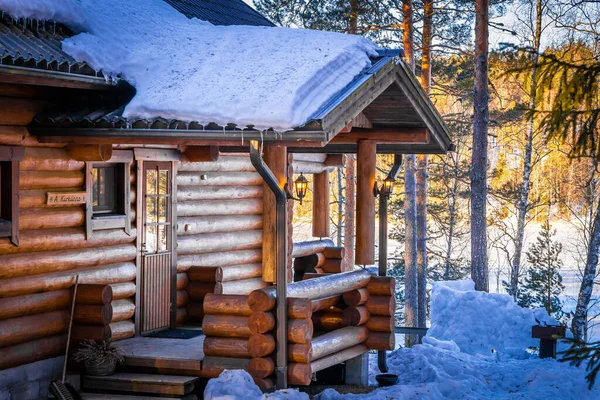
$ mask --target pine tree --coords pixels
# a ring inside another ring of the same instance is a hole
[[[530,266],[519,294],[518,299],[518,304],[523,307],[545,308],[549,314],[559,319],[565,314],[562,311],[562,302],[559,297],[560,293],[564,290],[560,270],[563,265],[560,255],[562,251],[562,244],[552,239],[556,235],[556,230],[552,231],[550,223],[547,219],[544,223],[535,243],[532,244],[526,254],[527,260]]]

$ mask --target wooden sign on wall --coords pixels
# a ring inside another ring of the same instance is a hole
[[[87,201],[87,194],[84,190],[80,192],[47,192],[47,205],[66,205],[85,204]]]

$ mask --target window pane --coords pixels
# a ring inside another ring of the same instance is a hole
[[[147,197],[146,200],[146,222],[149,223],[153,223],[157,222],[157,215],[156,202],[157,198],[155,197]]]
[[[167,211],[168,209],[167,204],[168,198],[166,197],[159,197],[158,200],[159,209],[158,212],[158,222],[163,223],[167,222]]]
[[[96,207],[99,205],[98,197],[99,195],[99,188],[98,175],[99,169],[97,168],[92,168],[93,184],[92,194],[93,206]]]
[[[166,170],[160,170],[159,173],[159,194],[168,194],[168,171]]]
[[[166,251],[167,249],[167,230],[170,226],[161,225],[159,226],[158,227],[158,251]]]
[[[156,194],[157,192],[157,171],[155,170],[148,170],[146,173],[146,194]]]
[[[157,238],[156,234],[157,228],[156,226],[146,226],[145,241],[145,251],[148,253],[155,253],[157,250]]]
[[[94,212],[107,213],[113,213],[117,212],[116,207],[116,196],[119,192],[122,196],[121,189],[116,187],[115,174],[116,166],[105,166],[103,167],[94,167],[92,170],[92,177],[93,181],[92,188],[92,201]]]

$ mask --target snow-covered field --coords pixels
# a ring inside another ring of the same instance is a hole
[[[517,306],[508,295],[475,292],[471,281],[458,281],[434,284],[431,307],[431,328],[422,345],[396,350],[388,355],[389,372],[400,375],[396,386],[378,388],[368,394],[340,394],[329,388],[314,398],[320,400],[363,399],[540,399],[582,400],[600,398],[600,385],[588,391],[584,367],[576,368],[552,359],[541,360],[527,348],[538,345],[529,335],[536,319],[550,323],[554,321],[542,310],[524,309]],[[205,400],[269,399],[308,399],[307,395],[294,390],[282,391],[266,395],[262,395],[247,373],[242,371],[226,371],[219,378],[209,381],[205,393]],[[376,358],[371,356],[370,369],[370,385],[376,385],[375,376],[378,372]]]

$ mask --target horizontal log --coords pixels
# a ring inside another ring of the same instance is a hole
[[[363,343],[367,340],[369,333],[368,328],[360,326],[362,327],[346,327],[329,332],[314,338],[312,342],[312,350],[313,360],[316,360],[350,347]]]
[[[339,304],[342,300],[342,296],[336,295],[320,299],[312,300],[312,309],[313,313],[318,311],[325,310],[332,308]]]
[[[219,150],[218,146],[186,146],[184,150],[184,154],[188,161],[193,162],[198,162],[202,163],[211,162],[217,161],[219,157]]]
[[[4,279],[37,274],[41,274],[94,266],[135,260],[137,252],[135,246],[131,245],[121,245],[104,248],[96,248],[76,250],[38,252],[35,257],[36,263],[31,263],[31,254],[13,254],[0,256],[0,279]]]
[[[192,266],[226,266],[233,265],[257,263],[262,261],[262,250],[258,249],[251,250],[243,250],[192,255],[182,256],[178,257],[178,272],[185,272]]]
[[[346,327],[350,325],[349,317],[344,315],[343,312],[337,311],[322,311],[313,313],[312,318],[315,329],[329,331],[339,329]]]
[[[263,194],[263,186],[182,186],[178,188],[177,199],[178,202],[208,200],[231,199],[245,199],[262,198]]]
[[[228,250],[233,251],[260,248],[262,243],[262,230],[252,230],[247,231],[220,233],[216,233],[187,236],[178,237],[178,246],[177,251],[179,255],[211,253]]]
[[[367,322],[366,326],[369,331],[378,332],[386,332],[390,333],[394,332],[395,324],[395,318],[393,317],[371,316]]]
[[[203,304],[200,302],[191,302],[186,306],[187,316],[187,320],[197,322],[202,322],[202,321],[204,317]]]
[[[119,300],[113,301],[110,305],[112,308],[112,319],[110,320],[111,324],[123,321],[128,320],[134,317],[135,313],[135,304],[133,300],[129,299]]]
[[[333,240],[328,239],[319,240],[299,242],[295,242],[293,246],[292,257],[302,257],[318,253],[324,253],[325,248],[329,247],[334,246]]]
[[[252,311],[248,305],[248,296],[242,295],[207,294],[204,299],[204,313],[212,315],[232,315],[249,317],[252,313]]]
[[[343,260],[341,259],[326,259],[322,266],[320,268],[326,273],[338,273],[342,272],[342,266]]]
[[[189,283],[189,279],[187,273],[185,272],[179,272],[178,274],[177,272],[176,283],[176,288],[177,290],[181,290],[186,289]]]
[[[20,232],[20,239],[18,247],[11,244],[7,238],[0,238],[0,254],[26,253],[52,250],[59,249],[64,250],[103,247],[112,246],[122,244],[134,243],[136,239],[136,229],[132,228],[129,235],[122,229],[106,230],[96,231],[91,239],[86,239],[85,230],[82,228],[61,228],[57,229],[31,230],[25,230]]]
[[[178,236],[183,236],[234,231],[236,232],[250,230],[257,230],[262,229],[263,223],[263,218],[261,214],[255,215],[231,215],[209,216],[188,217],[178,216],[177,233]]]
[[[29,125],[32,121],[36,114],[42,111],[48,105],[47,101],[30,98],[24,98],[0,96],[0,125]]]
[[[271,283],[265,282],[260,278],[252,278],[250,279],[233,280],[226,282],[222,282],[221,285],[223,294],[230,294],[234,295],[236,294],[247,295],[253,291],[256,290],[271,286]]]
[[[253,378],[254,382],[263,393],[268,393],[274,391],[276,387],[276,383],[275,383],[274,379],[270,378]]]
[[[66,150],[69,157],[78,161],[83,161],[87,162],[96,161],[105,162],[111,159],[113,151],[112,145],[106,144],[95,145],[93,144],[71,144],[66,146]]]
[[[222,267],[209,267],[195,266],[191,267],[187,270],[187,274],[190,281],[206,282],[210,282],[214,283],[222,281]]]
[[[37,146],[60,147],[64,147],[64,144],[51,144],[47,145],[45,144],[41,145],[38,141],[36,137],[30,135],[28,129],[23,126],[8,126],[0,125],[0,144],[4,145],[15,146]]]
[[[212,293],[220,293],[221,289],[218,283],[195,282],[193,281],[187,285],[186,289],[190,299],[196,302],[201,302],[207,294]]]
[[[298,363],[288,363],[288,384],[293,385],[297,385],[306,386],[310,385],[312,378],[312,372],[310,364]]]
[[[253,333],[250,329],[248,323],[248,317],[241,316],[219,315],[205,315],[205,316],[202,322],[202,327],[203,331],[206,336],[231,337],[240,337],[249,338]]]
[[[34,189],[30,190],[20,190],[19,205],[21,209],[38,208],[49,208],[54,210],[57,208],[71,207],[71,204],[48,204],[48,190],[42,189]],[[52,188],[51,192],[80,192],[84,190],[76,186],[75,188]],[[135,198],[135,191],[131,191],[129,196]]]
[[[288,297],[300,297],[304,298],[315,299],[337,295],[352,290],[366,286],[371,276],[369,272],[365,270],[334,274],[321,278],[295,282],[288,285],[287,291]],[[276,299],[276,288],[274,286],[254,291],[249,295],[249,304],[252,309],[258,311],[267,311],[273,309]]]
[[[322,163],[311,162],[305,161],[294,161],[292,165],[294,173],[299,174],[297,173],[312,174],[318,174],[324,172],[330,172],[335,168],[331,166],[327,166]]]
[[[331,246],[324,249],[323,253],[324,255],[327,259],[343,259],[345,255],[345,251],[344,247],[335,246]]]
[[[223,282],[236,281],[255,278],[260,278],[262,275],[262,263],[254,263],[252,264],[245,264],[235,265],[220,267],[222,271],[222,276],[221,281]],[[253,288],[257,289],[258,287]]]
[[[350,307],[354,307],[365,304],[368,300],[370,296],[366,288],[362,288],[354,290],[345,293],[342,295],[345,304]]]
[[[85,340],[106,341],[111,339],[112,333],[109,325],[100,326],[96,325],[85,325],[75,324],[72,328],[72,335],[71,340],[75,343],[81,342]]]
[[[306,344],[288,344],[288,360],[289,362],[309,364],[313,360],[313,356],[312,343]]]
[[[178,170],[181,171],[216,172],[253,172],[255,169],[252,164],[248,155],[228,155],[220,154],[219,159],[213,162],[188,162],[184,161],[180,163]]]
[[[255,334],[262,334],[271,331],[275,326],[275,318],[272,312],[268,312],[254,311],[250,316],[248,320],[248,325],[251,331]]]
[[[239,199],[229,200],[221,199],[219,200],[209,200],[193,201],[178,203],[177,208],[178,216],[187,217],[201,216],[236,215],[261,215],[263,212],[263,203],[262,199]]]
[[[276,342],[274,337],[270,334],[256,334],[251,336],[248,340],[248,352],[251,357],[262,357],[267,356],[271,354],[275,351],[276,346]]]
[[[178,308],[181,307],[185,307],[189,302],[189,296],[186,290],[181,290],[176,292],[176,305]]]
[[[123,340],[135,336],[135,324],[132,320],[123,321],[117,322],[112,323],[108,326],[110,331],[110,340],[114,342],[115,341]]]
[[[188,315],[187,308],[185,307],[180,307],[176,309],[176,322],[177,326],[180,326],[184,324],[188,319]]]
[[[49,336],[60,334],[67,331],[69,322],[69,313],[66,311],[54,311],[50,312],[7,319],[0,321],[0,347],[4,347],[21,343]]]
[[[202,377],[209,378],[215,378],[219,376],[224,370],[229,369],[242,369],[247,370],[250,359],[246,359],[223,357],[212,357],[206,356],[202,361],[202,368],[201,373]]]
[[[249,340],[244,338],[216,337],[210,336],[206,336],[203,343],[203,349],[205,356],[223,357],[246,358],[251,358],[248,348]]]
[[[365,343],[367,347],[371,350],[390,350],[388,351],[394,350],[395,346],[395,333],[377,332],[369,332],[368,338]]]
[[[134,282],[125,282],[121,283],[109,284],[112,290],[113,294],[113,300],[120,300],[130,298],[136,294],[136,286]]]
[[[20,164],[21,171],[82,171],[85,166],[85,162],[81,161],[77,161],[69,157],[65,149],[63,148],[52,148],[26,147],[24,157]]]
[[[111,322],[113,315],[113,309],[111,304],[98,305],[76,304],[73,320],[75,324],[92,325],[98,325],[102,326],[107,325]]]
[[[79,274],[79,283],[102,284],[119,283],[135,279],[136,273],[136,268],[134,263],[129,262],[90,268],[59,272],[0,280],[0,298],[25,295],[34,293],[57,290],[68,288],[73,286],[75,281],[75,275]]]
[[[83,284],[78,286],[78,290],[76,300],[76,304],[103,305],[109,303],[113,300],[113,294],[112,287],[108,285],[95,285]]]
[[[312,303],[310,299],[298,298],[288,298],[287,306],[288,308],[288,318],[293,319],[307,319],[311,318],[312,314]]]
[[[262,179],[257,172],[205,172],[201,173],[184,171],[180,169],[178,172],[176,179],[178,186],[256,186],[262,184]]]
[[[346,158],[344,154],[328,154],[324,162],[324,165],[328,166],[337,167],[341,167],[345,165],[346,159]]]
[[[312,372],[317,372],[351,359],[361,355],[368,352],[369,349],[363,344],[359,344],[354,346],[346,348],[345,349],[318,359],[317,359],[310,364]]]
[[[377,296],[371,295],[369,299],[365,304],[367,308],[372,315],[379,316],[387,316],[389,317],[394,316],[395,312],[396,304],[395,297],[391,296]]]
[[[65,333],[64,335],[59,335],[47,337],[40,339],[27,342],[8,347],[0,348],[0,370],[2,370],[58,356],[64,354],[66,346],[67,336]]]
[[[394,277],[381,277],[373,276],[366,288],[371,295],[386,296],[394,296],[395,292],[396,283]]]
[[[344,318],[348,321],[351,326],[358,326],[366,324],[370,316],[369,312],[365,306],[358,306],[356,307],[348,307],[343,310]]]
[[[303,161],[307,162],[324,163],[327,158],[327,154],[319,153],[293,153],[293,161]]]
[[[248,373],[254,378],[265,378],[273,374],[275,368],[275,364],[272,358],[266,357],[261,358],[255,358],[251,359],[248,368]]]
[[[8,298],[0,299],[0,320],[17,317],[48,312],[67,308],[71,301],[71,291],[66,289],[55,291]]]
[[[80,171],[21,171],[20,176],[20,190],[41,189],[46,189],[72,187],[76,187],[83,188],[84,184],[84,174]]]
[[[75,207],[55,208],[40,208],[24,209],[20,211],[19,229],[23,231],[30,230],[52,229],[61,228],[71,228],[83,226],[85,219],[85,212],[82,206],[73,206]]]
[[[314,330],[313,323],[311,319],[300,320],[299,319],[288,320],[287,331],[288,341],[292,343],[306,344],[310,342],[313,336]]]

